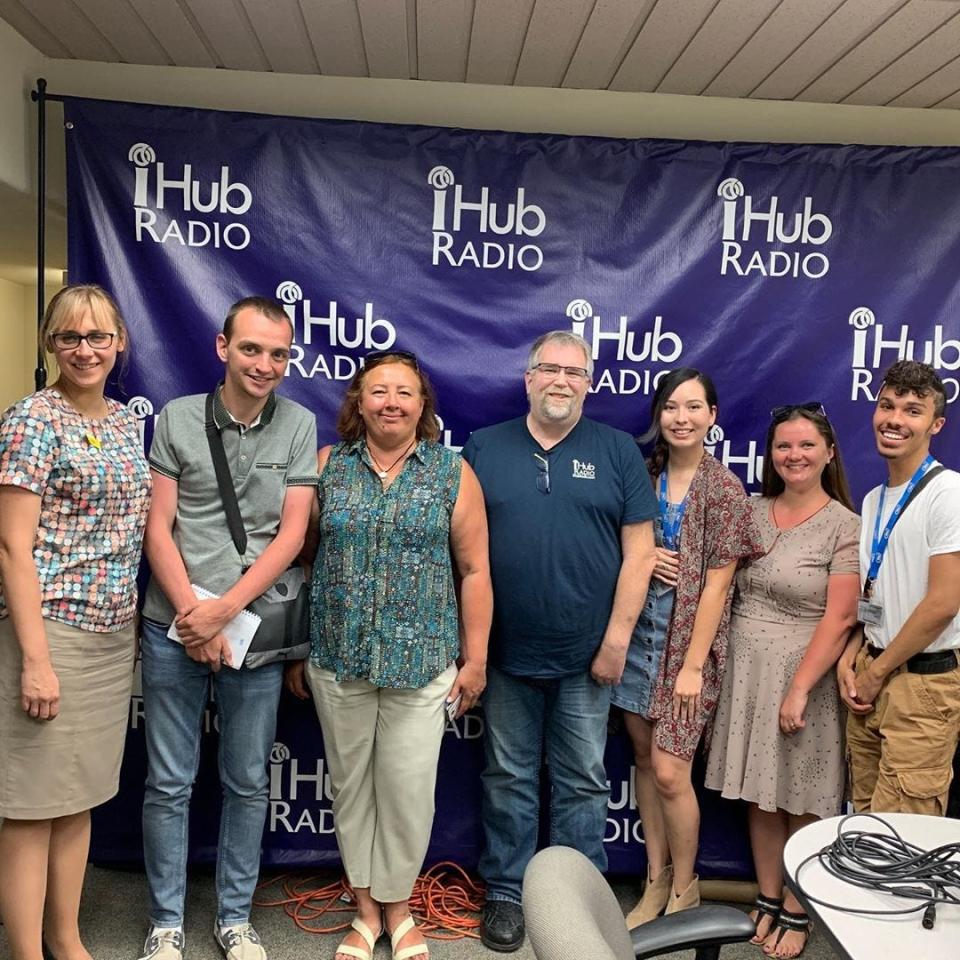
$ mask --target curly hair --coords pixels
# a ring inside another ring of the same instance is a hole
[[[404,352],[394,353],[386,352],[369,359],[357,370],[346,391],[338,414],[336,427],[339,436],[344,440],[357,440],[365,435],[365,425],[359,411],[359,402],[367,372],[387,363],[400,363],[414,371],[419,379],[423,408],[415,430],[417,440],[438,441],[440,436],[440,429],[436,414],[436,401],[434,392],[428,377],[414,357]]]
[[[889,368],[884,376],[881,387],[890,387],[898,397],[912,392],[922,399],[932,393],[933,397],[935,418],[943,417],[946,405],[946,394],[944,385],[940,377],[931,365],[917,361],[903,359],[895,363]]]

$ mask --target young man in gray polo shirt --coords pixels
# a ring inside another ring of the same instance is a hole
[[[301,550],[317,479],[316,427],[313,415],[300,405],[274,394],[287,368],[293,330],[279,303],[252,296],[232,305],[215,345],[226,375],[214,399],[214,418],[222,438],[249,543],[241,558],[230,535],[205,430],[205,394],[172,400],[160,413],[150,453],[154,492],[144,548],[152,570],[142,622],[143,688],[148,767],[143,816],[145,862],[151,901],[150,929],[144,951],[144,960],[182,960],[189,800],[198,765],[201,719],[213,685],[219,722],[219,767],[223,791],[216,871],[218,909],[214,933],[228,960],[265,960],[266,954],[248,918],[259,871],[260,846],[268,799],[267,761],[273,741],[283,664],[232,669],[229,645],[222,632],[226,624],[281,576]],[[198,601],[191,585],[200,586],[218,596]],[[175,621],[182,644],[166,637],[171,623]]]

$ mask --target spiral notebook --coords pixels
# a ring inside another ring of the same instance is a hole
[[[232,660],[231,666],[235,669],[240,669],[249,648],[261,622],[261,617],[251,611],[244,609],[226,624],[222,631],[229,642]],[[194,584],[190,584],[198,599],[215,599],[220,596]],[[176,624],[172,623],[167,634],[170,639],[183,643],[176,629]]]

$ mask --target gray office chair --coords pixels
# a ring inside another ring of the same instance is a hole
[[[662,917],[628,932],[617,899],[603,876],[590,861],[576,850],[566,847],[549,847],[539,852],[530,862],[524,875],[522,901],[526,929],[537,960],[567,960],[586,956],[594,960],[643,960],[675,951],[693,949],[697,960],[717,960],[722,945],[749,940],[755,934],[755,926],[748,916],[735,908],[721,905],[708,905]]]

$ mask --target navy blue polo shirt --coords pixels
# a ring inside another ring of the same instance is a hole
[[[494,617],[489,657],[492,665],[512,675],[545,678],[571,675],[587,669],[601,641],[608,622],[622,560],[621,527],[627,524],[653,520],[658,508],[644,460],[634,440],[626,433],[582,417],[572,431],[555,447],[545,451],[528,431],[525,416],[474,432],[463,449],[463,455],[476,472],[483,489],[490,533],[490,555],[494,594]],[[543,492],[546,485],[534,453],[548,460],[550,493]]]

